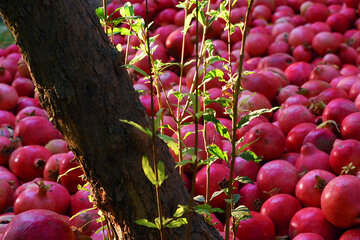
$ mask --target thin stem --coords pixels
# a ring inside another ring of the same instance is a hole
[[[198,38],[199,25],[198,20],[198,0],[196,0],[195,6],[196,12],[196,43],[195,47],[196,59],[195,83],[195,109],[194,113],[195,131],[195,162],[193,168],[193,172],[191,189],[191,193],[189,205],[188,222],[186,235],[186,239],[188,240],[190,239],[191,225],[192,217],[194,202],[194,195],[195,183],[196,175],[198,164],[198,126],[199,128],[198,123],[199,120],[196,114],[197,114],[199,103],[198,95],[199,95],[198,83],[199,77],[198,78],[199,67],[200,63],[199,65]]]
[[[232,129],[232,147],[231,158],[230,173],[229,196],[230,199],[233,199],[233,184],[232,184],[234,173],[234,166],[236,155],[236,131],[238,112],[237,113],[238,104],[238,100],[240,89],[240,81],[242,77],[242,71],[244,59],[245,44],[248,30],[249,26],[249,21],[250,11],[254,0],[250,0],[247,9],[245,21],[244,26],[242,43],[241,47],[240,60],[239,64],[238,75],[234,87],[233,85],[234,98],[233,107],[232,112],[233,110]],[[231,213],[232,205],[232,200],[230,205],[228,202],[226,209],[226,227],[225,240],[229,240],[229,229],[230,231],[229,222]]]
[[[159,178],[158,171],[157,165],[158,166],[157,154],[156,136],[155,121],[154,117],[155,113],[154,111],[153,88],[153,80],[151,71],[149,75],[150,79],[150,86],[151,106],[152,128],[152,135],[153,157],[154,162],[153,160],[154,165],[153,167],[154,169],[156,182],[158,182]],[[156,194],[158,211],[160,226],[160,236],[161,240],[165,240],[165,237],[163,225],[163,216],[161,198],[160,187],[158,184],[155,186],[156,190]],[[145,22],[146,34],[146,47],[148,58],[149,69],[151,69],[152,65],[151,61],[149,33],[148,22],[148,0],[145,1],[146,11],[146,18]]]
[[[108,24],[107,26],[108,22],[107,9],[107,0],[103,0],[103,4],[105,19],[105,31],[107,37],[108,35]]]

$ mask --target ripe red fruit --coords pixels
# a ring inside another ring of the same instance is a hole
[[[340,240],[359,240],[360,238],[360,228],[358,227],[356,228],[350,229],[344,232],[339,239]]]
[[[9,167],[11,171],[23,181],[30,181],[38,177],[43,177],[43,170],[47,160],[52,155],[50,151],[45,148],[46,147],[35,145],[30,145],[28,146],[20,147],[15,150],[10,156],[9,161]]]
[[[278,121],[280,129],[282,130],[284,134],[286,134],[294,127],[298,124],[306,122],[312,123],[316,122],[312,114],[305,106],[301,105],[292,105],[282,110],[280,113]]]
[[[359,111],[355,104],[351,100],[343,98],[338,98],[330,101],[325,108],[323,113],[322,116],[323,121],[332,120],[333,120],[337,123],[340,124],[341,122],[344,118],[352,113],[357,112]]]
[[[91,236],[94,232],[95,234],[96,230],[102,226],[102,223],[97,221],[100,217],[97,209],[92,209],[94,210],[85,211],[80,213],[69,220],[70,225],[75,227],[81,231],[83,233],[88,236]]]
[[[274,223],[266,216],[254,211],[250,211],[252,217],[242,221],[240,221],[238,229],[235,236],[242,240],[271,240],[275,239],[275,230]],[[232,226],[232,217],[230,220],[230,226]]]
[[[320,235],[327,240],[337,240],[339,235],[339,230],[329,222],[325,217],[322,210],[319,208],[312,207],[308,207],[300,210],[293,216],[290,222],[289,231],[289,235],[292,240],[297,234],[303,233],[316,233]]]
[[[63,158],[61,162],[60,163],[60,172],[59,170],[60,175],[63,175],[60,179],[61,184],[65,186],[68,190],[70,193],[74,193],[78,190],[77,187],[78,184],[82,185],[86,183],[85,182],[80,176],[84,174],[82,169],[78,167],[79,165],[77,161],[75,160],[74,155],[71,151],[69,151],[66,158]],[[70,169],[74,169],[70,171],[69,172]],[[67,173],[68,174],[64,175],[63,174]]]
[[[241,81],[241,86],[245,89],[253,92],[257,92],[263,94],[269,101],[273,100],[277,92],[278,87],[279,87],[272,79],[267,76],[260,73],[253,73],[242,78]]]
[[[308,81],[313,68],[312,68],[311,64],[310,64],[306,62],[295,62],[286,68],[285,71],[284,71],[291,85],[301,86],[303,84]]]
[[[314,144],[318,149],[324,152],[329,154],[332,150],[333,144],[337,138],[337,136],[328,128],[318,128],[313,130],[306,135],[304,139],[303,144],[310,143]]]
[[[17,214],[27,211],[31,209],[45,209],[53,211],[55,211],[56,207],[56,200],[53,195],[50,194],[49,191],[51,189],[51,185],[46,185],[42,179],[38,182],[37,181],[38,186],[36,187],[30,187],[21,192],[21,194],[17,196],[17,197],[14,204],[14,213]]]
[[[11,110],[15,108],[17,104],[18,98],[19,97],[15,89],[12,87],[6,84],[2,83],[0,83],[0,109],[3,110]]]
[[[268,122],[263,122],[265,123],[260,123],[251,128],[244,136],[244,142],[240,144],[253,143],[247,148],[259,156],[262,156],[264,161],[266,161],[278,158],[281,155],[285,148],[285,137],[279,128]]]
[[[328,53],[335,53],[339,47],[341,43],[338,39],[334,34],[335,33],[327,32],[321,32],[317,34],[316,34],[314,38],[312,39],[312,43],[311,43],[313,48],[318,54],[322,56]]]
[[[292,239],[294,240],[325,240],[322,236],[316,233],[303,233],[296,235],[296,237]]]
[[[257,177],[257,182],[259,189],[261,195],[263,199],[268,199],[268,198],[277,194],[284,193],[292,195],[296,194],[295,193],[295,188],[298,181],[298,177],[297,172],[295,166],[288,162],[284,160],[275,160],[267,163],[262,166],[259,171]]]
[[[300,26],[295,28],[290,32],[289,39],[289,44],[293,47],[295,47],[299,45],[307,45],[311,44],[312,40],[313,39],[315,35],[313,30],[309,27],[305,26]]]
[[[249,210],[254,211],[260,211],[261,207],[263,203],[263,200],[261,199],[261,195],[256,182],[253,184],[250,183],[245,185],[239,190],[239,193],[241,197],[238,203],[240,205],[245,205]]]
[[[90,186],[85,186],[84,188],[89,190],[83,190],[81,189],[71,196],[71,214],[74,215],[82,210],[87,209],[93,207],[93,203],[89,201],[90,190]]]
[[[50,140],[54,139],[61,138],[60,131],[56,130],[50,121],[43,117],[37,116],[29,117],[23,119],[15,126],[14,133],[14,138],[20,138],[23,145],[40,145],[45,146]]]
[[[360,202],[357,200],[360,199],[360,178],[350,175],[343,175],[335,178],[328,183],[323,192],[321,196],[321,207],[324,214],[327,220],[336,226],[340,228],[349,228],[360,224],[359,213],[360,215]]]
[[[310,143],[304,143],[304,144],[301,148],[300,155],[295,165],[296,169],[297,169],[298,173],[315,169],[322,169],[327,171],[331,170],[329,162],[329,155],[322,151],[318,150],[314,144]],[[313,160],[316,159],[316,161]]]
[[[13,195],[13,190],[8,182],[4,180],[0,180],[0,213],[2,213],[8,208],[12,206],[14,200]]]
[[[16,239],[37,240],[41,239],[64,240],[64,239],[71,240],[75,240],[74,235],[70,225],[67,219],[63,216],[48,210],[38,209],[33,209],[35,210],[30,210],[17,215],[14,217],[8,226],[4,234],[4,239]]]
[[[19,96],[25,96],[32,97],[34,93],[34,85],[31,79],[27,78],[16,78],[12,83],[11,85],[17,92]]]
[[[312,123],[300,123],[290,130],[288,134],[287,133],[286,143],[286,147],[287,151],[292,152],[300,152],[301,147],[303,143],[305,136],[311,131],[316,128],[316,125]]]
[[[230,175],[230,170],[227,166],[217,163],[213,163],[210,167],[210,181],[209,188],[210,198],[214,192],[219,191],[223,188],[227,186]],[[197,172],[195,182],[195,195],[201,195],[206,196],[206,188],[207,170],[205,166]],[[226,197],[225,193],[221,193],[221,194],[215,197],[209,202],[212,207],[216,207],[224,209],[226,208],[226,203],[225,201]],[[238,182],[234,182],[235,186],[238,187]],[[234,193],[237,193],[236,189]]]
[[[183,34],[181,30],[177,30],[173,32],[167,37],[165,45],[168,52],[170,56],[174,57],[176,60],[180,60],[181,58],[182,44]],[[194,46],[191,42],[190,36],[189,35],[185,35],[185,40],[184,57],[185,59],[191,56],[193,52],[194,48]]]
[[[16,124],[20,122],[23,119],[27,117],[36,116],[43,117],[46,119],[48,119],[48,115],[46,111],[44,109],[34,106],[28,106],[30,107],[26,107],[19,111],[16,116],[15,121]]]
[[[340,126],[341,128],[341,135],[343,139],[352,139],[359,140],[360,142],[360,113],[358,112],[350,114],[343,119]]]
[[[294,197],[288,194],[279,194],[272,197],[265,201],[261,208],[260,213],[270,218],[273,222],[275,226],[275,231],[277,236],[284,236],[288,234],[288,230],[290,221],[294,214],[302,208],[302,207],[298,200]]]
[[[305,174],[299,181],[296,186],[296,197],[301,203],[305,207],[320,207],[321,193],[322,195],[323,190],[329,181],[336,177],[333,173],[324,170],[316,169],[317,170],[312,170]]]
[[[347,174],[351,174],[356,173],[359,169],[360,171],[360,142],[356,140],[351,139],[347,139],[338,144],[335,145],[331,152],[330,157],[330,164],[332,169],[335,174],[339,175],[344,170]]]

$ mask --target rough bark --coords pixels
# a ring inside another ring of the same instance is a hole
[[[0,0],[0,11],[7,25],[12,31],[24,57],[30,67],[33,78],[43,106],[48,111],[53,123],[61,132],[75,154],[85,173],[87,179],[91,184],[96,204],[113,223],[121,239],[160,239],[158,231],[135,224],[135,220],[145,218],[153,220],[157,215],[155,187],[149,182],[143,173],[141,159],[143,155],[147,155],[151,162],[151,139],[138,130],[119,121],[120,118],[137,122],[143,126],[150,127],[150,122],[133,88],[125,68],[121,67],[123,63],[123,56],[115,50],[105,35],[95,14],[87,0]],[[158,158],[165,163],[168,178],[161,188],[163,210],[166,217],[172,216],[179,204],[187,205],[189,199],[189,195],[174,167],[174,163],[166,145],[158,139]],[[192,239],[221,239],[216,230],[204,222],[202,216],[196,215],[192,222]],[[184,239],[186,227],[166,230],[166,239]]]

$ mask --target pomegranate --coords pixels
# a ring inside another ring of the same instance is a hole
[[[4,234],[3,240],[17,239],[32,240],[44,239],[61,240],[67,239],[68,240],[75,240],[74,235],[70,225],[65,217],[51,211],[42,209],[34,209],[19,214],[15,216],[9,224]]]
[[[356,228],[350,229],[344,232],[339,239],[340,240],[359,240],[360,238],[360,228],[358,227]]]
[[[261,198],[260,192],[259,190],[256,182],[253,184],[250,183],[245,185],[239,190],[239,193],[241,197],[238,203],[240,205],[245,205],[249,210],[256,211],[260,211],[263,201]]]
[[[292,239],[294,240],[325,240],[322,236],[316,233],[301,233],[297,235],[296,236],[296,237]]]
[[[181,56],[183,34],[180,30],[176,30],[169,35],[166,40],[166,47],[168,54],[178,60],[180,60]],[[194,46],[191,42],[190,36],[189,35],[185,35],[185,42],[184,57],[185,59],[191,56],[193,52],[194,48]]]
[[[294,197],[290,195],[286,194],[279,194],[272,197],[265,201],[261,208],[260,213],[270,218],[273,222],[275,226],[275,231],[277,236],[283,236],[288,234],[288,230],[290,221],[293,215],[302,208],[302,207],[298,200]]]
[[[341,98],[337,98],[330,101],[325,108],[323,113],[322,116],[323,121],[332,120],[333,120],[337,123],[340,124],[343,119],[350,114],[359,111],[355,104],[350,100],[349,99]]]
[[[19,111],[16,116],[15,121],[16,124],[20,122],[23,119],[27,117],[34,116],[45,117],[43,118],[48,119],[48,115],[46,111],[44,109],[34,106],[28,106],[30,107],[26,107]]]
[[[264,161],[275,159],[281,155],[285,148],[285,137],[279,128],[270,123],[264,122],[265,123],[260,123],[251,128],[244,136],[244,143],[251,143],[248,149],[252,151],[259,156],[262,156]]]
[[[292,105],[282,110],[280,113],[278,121],[280,129],[286,134],[294,127],[298,124],[306,122],[312,123],[316,122],[312,114],[305,106],[301,105]]]
[[[74,215],[82,210],[87,209],[93,207],[93,203],[91,203],[89,199],[90,191],[90,186],[88,185],[86,186],[84,186],[83,189],[78,190],[76,193],[71,196],[71,214]]]
[[[94,232],[95,234],[96,230],[102,226],[102,223],[96,221],[101,218],[100,217],[97,209],[93,209],[93,210],[84,211],[75,216],[71,218],[69,222],[71,226],[73,226],[80,230],[81,232],[88,236],[91,236]]]
[[[348,174],[352,174],[357,172],[360,168],[360,159],[359,155],[360,147],[360,142],[356,140],[351,139],[347,139],[335,145],[331,152],[330,157],[330,164],[332,169],[334,173],[338,175],[342,173],[344,170],[344,173]]]
[[[324,170],[316,169],[317,170],[312,170],[305,174],[299,181],[296,186],[296,198],[300,201],[303,206],[308,207],[320,207],[320,201],[323,190],[329,181],[336,177],[333,173]]]
[[[77,166],[79,166],[79,165],[75,158],[74,154],[70,151],[67,154],[67,156],[63,158],[60,164],[59,172],[62,176],[60,179],[61,184],[65,186],[70,193],[75,193],[77,190],[77,186],[78,184],[82,185],[86,183],[85,182],[81,177],[82,174],[83,176],[83,170]],[[70,171],[69,170],[73,168],[77,168]],[[63,174],[68,173],[65,175]]]
[[[0,213],[2,213],[10,207],[11,207],[14,201],[13,194],[13,190],[8,182],[3,180],[0,180]]]
[[[47,160],[52,155],[50,151],[45,148],[46,147],[35,145],[30,145],[28,146],[20,147],[15,150],[10,156],[9,161],[9,167],[11,171],[23,181],[30,181],[37,177],[43,177],[43,170]]]
[[[327,240],[337,240],[339,235],[339,230],[329,222],[327,220],[324,215],[323,211],[319,208],[311,207],[305,207],[307,208],[300,209],[292,218],[290,222],[289,231],[289,235],[292,240],[296,236],[301,233],[316,233],[320,235]]]
[[[326,219],[337,227],[342,228],[348,228],[359,225],[360,221],[359,217],[360,209],[360,204],[357,200],[360,196],[360,187],[359,189],[360,180],[358,177],[350,175],[342,175],[344,176],[339,176],[333,179],[326,185],[321,196],[321,207],[323,212]]]
[[[288,79],[290,84],[298,86],[300,86],[306,82],[307,82],[312,71],[312,67],[309,63],[303,62],[296,62],[290,65],[285,69],[285,73]]]
[[[271,240],[275,239],[275,230],[274,223],[266,216],[254,211],[250,211],[252,217],[242,221],[240,221],[239,226],[236,232],[236,237],[243,240]],[[232,226],[232,217],[230,220],[230,226]]]
[[[54,140],[50,140],[45,146],[45,148],[46,148],[52,152],[53,154],[64,153],[68,152],[69,151],[67,142],[65,140],[61,139],[52,139]]]
[[[34,182],[39,186],[37,187],[38,188],[30,187],[23,191],[17,197],[14,204],[14,210],[15,214],[18,214],[26,211],[32,209],[45,209],[53,211],[55,211],[56,207],[56,199],[55,201],[54,196],[48,193],[51,187],[51,185],[46,185],[42,179],[41,178],[40,182]]]
[[[224,165],[216,163],[213,163],[210,167],[210,177],[209,192],[211,197],[215,191],[219,191],[225,187],[227,187],[230,175],[230,171],[228,167]],[[201,195],[206,196],[206,186],[207,170],[205,166],[197,172],[195,182],[195,195]],[[226,208],[226,203],[225,201],[226,197],[225,193],[221,193],[221,194],[215,197],[209,202],[212,207],[218,207],[224,209]],[[235,182],[236,186],[238,186],[238,182]]]
[[[303,144],[310,143],[314,144],[318,149],[324,152],[329,154],[332,148],[333,144],[337,138],[337,137],[330,129],[326,128],[316,128],[318,129],[314,129],[307,134],[304,139]]]
[[[34,85],[31,79],[27,78],[16,78],[12,83],[11,85],[17,92],[19,96],[25,96],[32,97],[34,93]]]
[[[27,117],[23,119],[15,126],[14,133],[14,138],[20,138],[23,145],[40,145],[45,146],[50,140],[54,139],[61,138],[60,131],[56,130],[50,121],[43,117],[37,116],[33,116],[31,117]]]
[[[287,133],[286,143],[286,147],[287,151],[294,152],[300,152],[301,147],[304,141],[305,136],[310,132],[316,128],[316,125],[312,123],[300,123],[290,130],[288,134]]]
[[[267,199],[272,196],[277,194],[284,193],[292,195],[296,194],[295,193],[295,188],[298,181],[298,177],[297,172],[295,166],[288,162],[283,160],[275,160],[267,163],[262,166],[259,171],[257,177],[257,182],[262,199]]]

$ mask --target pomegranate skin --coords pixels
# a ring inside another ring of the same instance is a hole
[[[260,193],[263,199],[267,199],[272,196],[277,194],[284,193],[292,195],[296,194],[295,193],[295,188],[298,181],[298,177],[296,169],[292,164],[284,160],[273,160],[263,165],[260,169],[257,176],[257,182]]]
[[[312,114],[305,106],[301,105],[292,105],[282,110],[280,113],[278,122],[279,122],[280,129],[286,134],[294,127],[299,124],[305,122],[313,123],[316,121],[315,120]]]
[[[269,217],[259,214],[258,212],[250,211],[252,217],[243,221],[241,221],[238,229],[235,236],[242,240],[274,240],[275,238],[275,228],[273,223]],[[230,223],[232,223],[232,219],[230,219]]]
[[[340,240],[360,240],[360,228],[358,227],[356,228],[350,229],[343,233],[339,239]]]
[[[323,121],[332,120],[334,120],[336,123],[341,124],[341,121],[347,116],[352,113],[357,112],[359,111],[355,104],[351,100],[343,98],[336,98],[329,102],[325,108],[323,113],[322,116]]]
[[[344,169],[342,168],[347,166],[351,163],[352,164],[352,168],[348,169],[347,175],[348,174],[350,174],[355,173],[360,170],[360,142],[356,140],[351,139],[347,139],[338,144],[335,145],[330,154],[330,165],[333,171],[336,175],[340,175],[343,170]]]
[[[292,239],[295,240],[325,240],[321,235],[314,233],[303,233],[299,234],[294,238]]]
[[[244,137],[244,143],[249,143],[253,142],[249,147],[250,150],[254,152],[259,156],[263,156],[263,160],[266,161],[278,158],[282,153],[285,149],[285,142],[286,140],[284,135],[279,128],[268,122],[264,122],[256,125],[247,132]]]
[[[295,166],[299,174],[300,173],[315,169],[320,169],[328,171],[332,171],[329,162],[329,155],[317,149],[315,145],[311,143],[305,143],[302,147],[300,152],[300,156],[296,162]]]
[[[44,147],[36,145],[30,145],[18,148],[10,155],[9,162],[9,168],[17,177],[23,181],[30,181],[37,177],[43,177],[43,170],[45,165],[48,158],[52,155],[51,152]]]
[[[304,139],[303,144],[307,143],[311,143],[315,145],[318,149],[328,154],[332,151],[333,144],[337,138],[337,137],[330,129],[326,128],[319,128],[313,130],[306,135]]]
[[[290,222],[289,231],[289,235],[291,239],[292,239],[299,234],[308,232],[320,234],[324,239],[329,240],[337,240],[339,235],[339,230],[329,222],[328,222],[320,208],[311,207],[307,207],[300,210],[293,216]]]
[[[328,183],[323,192],[321,196],[321,207],[324,214],[327,220],[337,227],[345,229],[345,228],[349,228],[360,224],[359,213],[360,215],[360,201],[359,203],[360,195],[360,178],[350,175],[343,175],[335,178]]]
[[[295,190],[296,197],[301,203],[304,207],[320,207],[321,194],[327,183],[337,176],[328,171],[317,169],[310,171],[303,176],[299,181],[296,186],[296,192]]]
[[[304,139],[308,133],[315,129],[316,125],[312,123],[300,123],[290,130],[288,134],[287,133],[286,144],[286,148],[288,152],[300,152]]]
[[[59,131],[55,129],[50,121],[43,117],[37,116],[32,117],[28,117],[23,119],[15,126],[14,133],[14,138],[20,137],[22,141],[23,145],[40,145],[45,146],[49,141],[54,139],[61,138]]]
[[[24,212],[15,216],[8,226],[4,234],[3,240],[37,240],[41,239],[62,240],[75,240],[74,235],[69,223],[65,217],[48,210],[42,210],[37,209]]]
[[[360,112],[358,112],[350,114],[343,119],[341,123],[341,135],[343,139],[354,139],[360,141]]]
[[[288,234],[288,230],[290,221],[293,215],[302,208],[302,207],[298,200],[294,197],[290,195],[286,194],[279,194],[272,197],[265,201],[261,208],[260,213],[270,218],[273,222],[275,226],[275,230],[277,236],[283,236]]]

